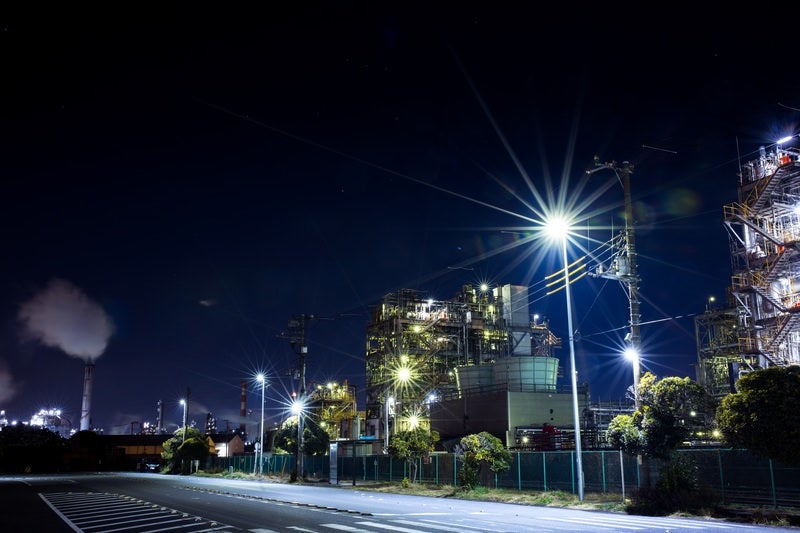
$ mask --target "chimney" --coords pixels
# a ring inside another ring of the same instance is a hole
[[[80,431],[90,430],[91,426],[90,408],[94,365],[92,362],[87,362],[85,368],[84,386],[83,393],[81,414],[80,421]]]

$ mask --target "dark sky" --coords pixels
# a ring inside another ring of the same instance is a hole
[[[178,400],[191,388],[190,418],[201,426],[212,411],[221,427],[239,425],[240,381],[248,380],[249,423],[256,423],[260,392],[252,377],[260,370],[268,373],[267,417],[276,421],[296,383],[287,375],[298,359],[284,335],[292,315],[315,314],[306,331],[308,383],[349,380],[363,400],[365,330],[371,306],[397,288],[419,289],[439,299],[451,298],[463,284],[522,284],[531,286],[531,312],[547,316],[556,335],[567,338],[563,292],[544,298],[542,280],[560,267],[559,249],[513,245],[539,218],[536,197],[562,194],[588,202],[588,229],[569,252],[576,257],[621,227],[622,190],[609,170],[583,179],[594,158],[636,164],[631,181],[641,277],[643,365],[659,375],[695,376],[694,314],[702,312],[711,294],[723,301],[731,272],[722,206],[736,200],[738,164],[781,136],[798,132],[799,82],[781,30],[725,24],[714,13],[584,11],[567,6],[542,12],[490,3],[382,4],[314,1],[303,8],[210,8],[187,4],[179,8],[91,10],[51,6],[38,12],[3,11],[0,202],[3,257],[0,267],[0,405],[10,419],[27,419],[41,407],[60,407],[79,425],[85,359],[95,360],[92,423],[110,433],[129,432],[131,421],[155,421],[157,401],[163,400],[166,428],[173,431],[183,415]],[[573,285],[578,378],[589,383],[593,400],[620,400],[632,377],[618,353],[628,320],[627,301],[619,283],[586,277]],[[567,347],[557,355],[568,365]]]

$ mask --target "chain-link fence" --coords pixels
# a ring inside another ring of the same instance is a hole
[[[754,504],[778,507],[800,507],[800,467],[785,466],[767,459],[755,458],[745,450],[712,448],[708,449],[682,449],[677,452],[690,456],[696,465],[699,484],[715,493],[721,502]],[[523,491],[564,491],[576,494],[578,480],[574,450],[558,451],[512,451],[511,467],[507,472],[496,474],[483,470],[481,484],[487,487],[513,489]],[[646,465],[640,463],[637,457],[610,450],[592,450],[581,453],[585,492],[629,494],[646,484],[644,477],[649,473],[650,485],[655,485],[663,462],[649,459]],[[351,482],[398,482],[410,477],[407,462],[386,455],[360,454],[358,445],[355,450],[341,450],[335,456],[335,474],[330,481],[341,484]],[[416,481],[437,484],[458,486],[459,461],[453,453],[434,453],[418,461]],[[264,457],[263,474],[268,475],[289,475],[294,467],[294,455],[273,455]],[[317,478],[331,478],[331,458],[327,456],[305,456],[304,463],[305,475]],[[257,466],[253,455],[216,459],[215,467],[255,474]]]

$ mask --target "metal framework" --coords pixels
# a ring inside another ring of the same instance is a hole
[[[695,320],[698,334],[698,378],[710,392],[721,395],[726,383],[728,393],[741,374],[760,368],[800,363],[800,236],[800,153],[797,149],[776,144],[768,148],[761,147],[758,158],[743,164],[739,174],[738,201],[724,206],[724,223],[729,235],[732,275],[729,309],[711,309]]]
[[[554,349],[560,347],[560,340],[551,333],[546,324],[532,322],[528,310],[527,287],[507,285],[490,289],[465,285],[452,300],[437,300],[425,297],[418,290],[402,289],[386,295],[373,310],[366,337],[366,434],[383,438],[393,430],[409,429],[416,424],[426,427],[429,423],[429,403],[432,399],[456,396],[463,393],[458,384],[455,369],[459,367],[491,364],[500,359],[514,355],[528,355],[553,356]]]

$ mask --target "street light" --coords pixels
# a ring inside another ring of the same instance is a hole
[[[625,358],[631,361],[633,370],[633,388],[635,409],[638,411],[641,407],[641,400],[639,392],[640,372],[640,356],[637,350],[632,347],[625,348],[624,354]]]
[[[393,399],[392,397],[388,395],[388,388],[384,394],[384,453],[388,453],[389,445],[389,406]]]
[[[180,399],[180,403],[183,407],[183,430],[182,443],[185,442],[186,437],[187,425],[187,410],[188,402],[184,399]]]
[[[388,453],[389,447],[389,440],[390,436],[389,429],[389,408],[394,402],[394,398],[388,395],[388,389],[385,394],[384,407],[384,415],[385,419],[384,432],[384,447],[385,453]]]
[[[575,356],[572,313],[571,304],[571,294],[569,274],[569,264],[567,250],[567,246],[569,227],[567,221],[559,217],[547,221],[546,228],[553,239],[560,238],[562,243],[566,303],[570,357],[572,395],[576,457],[576,464],[578,483],[578,499],[583,502],[583,479],[579,408],[577,386],[577,374]]]
[[[296,414],[298,418],[297,441],[296,467],[298,480],[303,477],[303,433],[304,429],[303,424],[303,418],[304,402],[303,398],[297,398],[293,403],[291,407],[292,413]]]
[[[261,476],[263,472],[263,451],[264,445],[263,441],[264,435],[264,410],[265,388],[265,382],[266,384],[265,376],[260,372],[256,377],[257,381],[261,383],[261,414],[259,438],[258,459],[258,475]]]
[[[401,358],[402,366],[396,369],[395,386],[399,388],[399,392],[395,395],[400,397],[394,399],[395,415],[395,432],[396,434],[399,428],[400,414],[396,406],[401,405],[404,410],[408,413],[408,406],[403,398],[408,398],[408,395],[403,394],[407,389],[412,378],[412,370],[408,365],[408,357],[404,354]],[[405,429],[408,429],[407,424]]]

